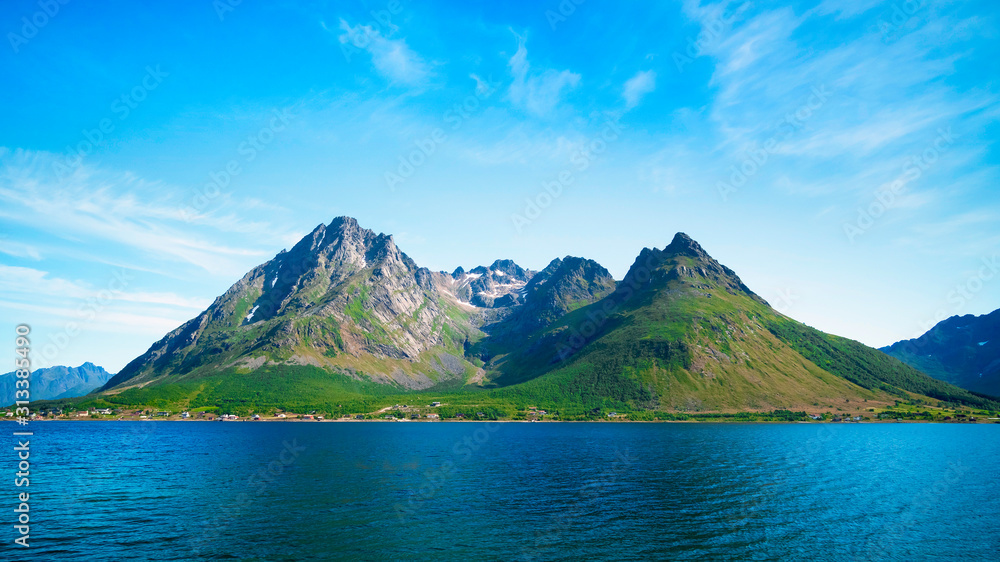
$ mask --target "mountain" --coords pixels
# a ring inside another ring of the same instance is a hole
[[[455,295],[465,285],[450,276],[421,268],[396,247],[392,237],[361,228],[353,218],[339,217],[329,225],[319,225],[292,248],[250,271],[199,315],[167,335],[110,380],[106,387],[143,386],[160,379],[179,380],[194,379],[230,368],[252,371],[266,364],[309,365],[353,377],[367,376],[373,382],[411,389],[427,388],[445,380],[472,378],[480,369],[463,358],[463,343],[477,332],[471,319],[479,309]],[[494,279],[502,265],[486,274]]]
[[[498,260],[488,267],[479,266],[466,273],[460,266],[452,274],[454,293],[461,301],[478,307],[491,308],[509,307],[521,303],[524,296],[522,290],[535,273],[524,269],[510,260]]]
[[[984,399],[935,380],[860,343],[828,335],[783,316],[750,290],[733,271],[717,262],[695,241],[681,233],[664,250],[644,249],[617,288],[603,299],[571,312],[553,324],[509,346],[509,355],[490,357],[486,369],[500,374],[492,380],[500,386],[519,385],[548,394],[558,394],[571,401],[594,402],[606,396],[656,409],[718,411],[836,405],[872,400],[881,402],[910,397],[910,392],[945,402],[980,403]]]
[[[935,378],[969,390],[1000,397],[1000,309],[990,314],[982,316],[954,316],[939,323],[920,338],[902,341],[881,350]]]
[[[526,337],[540,329],[547,327],[570,312],[598,301],[615,291],[616,283],[609,271],[595,261],[576,257],[568,256],[563,259],[555,259],[544,269],[532,277],[520,292],[520,305],[507,310],[505,314],[494,314],[481,329],[489,336],[481,340],[475,354],[485,361],[494,355],[508,353],[510,346],[519,346]]]
[[[41,400],[50,400],[83,396],[102,387],[114,376],[104,369],[89,362],[87,362],[78,367],[55,366],[48,368],[40,368],[33,371],[30,380],[30,401]],[[17,379],[14,372],[0,375],[0,404],[9,405],[15,402],[16,383]]]
[[[664,250],[644,248],[620,283],[600,264],[578,256],[556,259],[538,273],[506,260],[448,274],[419,267],[395,246],[392,237],[361,228],[353,218],[341,217],[312,231],[290,250],[251,270],[206,310],[159,341],[104,385],[105,396],[123,403],[182,402],[187,406],[268,407],[291,403],[330,409],[347,401],[369,408],[383,398],[422,390],[457,393],[478,404],[528,404],[691,411],[859,408],[913,399],[975,405],[996,404],[985,398],[929,377],[891,357],[856,342],[823,333],[781,315],[688,236],[679,233]]]

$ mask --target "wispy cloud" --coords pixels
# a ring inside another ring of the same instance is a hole
[[[982,209],[968,212],[953,216],[939,222],[914,226],[914,232],[929,237],[940,237],[962,232],[968,232],[970,228],[985,224],[996,224],[1000,217],[1000,213],[991,209]]]
[[[641,71],[627,81],[624,86],[622,96],[626,102],[626,107],[629,109],[636,107],[644,96],[654,91],[656,87],[656,73],[651,70],[647,71]]]
[[[581,75],[567,70],[557,71],[550,68],[539,73],[532,73],[526,46],[526,38],[515,33],[518,44],[517,52],[509,59],[508,64],[513,80],[508,92],[508,98],[514,104],[538,116],[548,116],[561,103],[565,92],[576,87],[580,83]]]
[[[9,256],[31,259],[37,261],[42,259],[40,252],[35,246],[25,243],[9,239],[6,235],[0,235],[0,252]]]
[[[158,337],[176,328],[189,318],[179,315],[164,315],[162,311],[138,311],[125,312],[110,310],[103,311],[91,321],[78,314],[76,309],[62,306],[50,306],[4,300],[0,300],[0,309],[17,310],[42,315],[49,321],[55,320],[57,325],[60,321],[79,323],[86,322],[87,332],[126,334],[132,335],[139,334]]]
[[[431,75],[430,67],[416,52],[412,50],[402,38],[394,39],[383,35],[382,31],[371,26],[359,24],[354,26],[342,18],[339,23],[340,33],[338,37],[341,44],[367,51],[371,56],[373,65],[380,74],[392,82],[409,86],[423,85]],[[322,27],[327,28],[324,22]]]
[[[52,276],[50,272],[28,267],[0,265],[0,293],[10,296],[15,293],[29,295],[34,299],[41,297],[54,297],[60,299],[69,299],[80,300],[103,297],[106,290],[94,288],[88,283]],[[184,297],[171,292],[149,292],[120,290],[114,292],[113,299],[133,303],[165,306],[175,308],[195,310],[203,310],[211,303],[208,299]]]
[[[886,43],[878,25],[880,15],[872,1],[827,0],[818,7],[801,13],[789,8],[747,10],[712,41],[704,43],[704,54],[716,62],[710,82],[717,94],[707,102],[703,138],[717,140],[706,158],[716,162],[741,163],[749,152],[776,136],[782,140],[770,159],[782,161],[753,178],[758,190],[766,184],[781,191],[826,196],[836,192],[857,191],[867,194],[898,177],[904,160],[925,150],[940,128],[953,128],[957,136],[983,129],[996,115],[999,97],[988,90],[958,91],[947,82],[963,58],[972,52],[961,49],[962,42],[974,37],[969,31],[984,24],[975,19],[962,19],[952,13],[932,13],[933,6],[925,6],[926,16],[912,20],[905,33]],[[804,29],[829,23],[832,17],[870,18],[868,24],[860,23],[862,32],[825,40]],[[708,33],[723,13],[739,2],[698,3],[686,2],[684,11]],[[970,148],[959,143],[949,149],[948,164],[937,164],[932,172],[963,173],[952,164],[975,165],[961,154]],[[830,92],[829,100],[808,108],[809,94],[817,87]],[[929,200],[908,194],[910,202]],[[726,163],[717,175],[728,173]]]
[[[823,14],[836,14],[841,18],[848,18],[863,14],[874,8],[885,4],[884,0],[824,0],[817,8],[818,13]]]
[[[63,238],[94,239],[148,253],[164,259],[187,263],[213,274],[231,274],[244,268],[249,258],[259,259],[269,253],[259,249],[229,246],[218,242],[218,236],[198,235],[196,227],[204,227],[208,232],[255,233],[264,238],[283,237],[285,230],[270,229],[266,223],[249,221],[232,215],[220,216],[209,214],[192,217],[186,214],[180,190],[138,178],[129,173],[112,172],[81,166],[69,178],[55,179],[48,165],[55,157],[50,154],[0,148],[0,200],[6,207],[0,214],[8,221],[30,225]]]
[[[24,293],[35,295],[56,296],[70,298],[84,298],[91,296],[94,292],[78,283],[68,280],[50,277],[48,272],[26,267],[0,265],[0,289],[4,294],[17,293]]]

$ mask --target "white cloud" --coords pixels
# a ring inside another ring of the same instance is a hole
[[[531,66],[527,58],[526,38],[516,35],[519,47],[508,63],[513,80],[508,92],[508,97],[512,103],[536,115],[543,116],[551,115],[553,111],[561,102],[565,91],[576,87],[581,80],[581,76],[568,70],[558,71],[550,69],[546,70],[541,73],[531,74]]]
[[[86,283],[52,276],[49,272],[32,268],[4,265],[0,264],[0,293],[10,296],[12,294],[29,294],[32,298],[45,297],[55,297],[59,299],[84,300],[90,298],[99,298],[106,299],[109,293],[114,300],[140,304],[158,305],[174,308],[203,310],[212,302],[206,299],[185,297],[169,292],[150,292],[103,289],[97,289]]]
[[[980,209],[953,216],[935,223],[918,225],[913,227],[913,231],[926,237],[936,238],[957,233],[967,232],[982,224],[996,224],[1000,217],[1000,213],[991,209]]]
[[[346,20],[341,19],[339,28],[342,32],[338,38],[342,45],[367,51],[372,56],[372,63],[378,72],[392,82],[412,86],[422,85],[431,74],[428,64],[401,39],[391,39],[383,35],[379,29],[366,25],[351,26]]]
[[[750,152],[772,139],[781,139],[770,163],[752,179],[757,187],[828,198],[837,193],[862,193],[868,198],[878,187],[899,177],[904,160],[923,151],[941,129],[953,128],[957,136],[976,135],[996,113],[998,96],[988,90],[960,91],[948,83],[964,59],[973,53],[966,42],[982,24],[975,18],[961,19],[954,14],[929,12],[913,19],[911,27],[887,40],[874,24],[863,27],[857,34],[838,40],[803,32],[803,27],[828,23],[835,17],[850,17],[871,12],[874,1],[825,1],[820,8],[799,13],[791,9],[737,9],[738,17],[723,16],[739,2],[685,3],[685,11],[712,40],[704,42],[702,55],[713,58],[715,69],[709,84],[718,93],[704,107],[709,119],[700,125],[699,136],[716,141],[706,156],[718,169],[713,184],[729,173],[729,165],[742,163]],[[950,184],[971,173],[977,164],[967,159],[969,137],[951,146],[931,172]],[[935,179],[928,172],[914,189],[931,189]],[[812,105],[812,93],[818,89],[829,93],[826,100]],[[912,206],[926,206],[929,197],[907,196]],[[678,158],[668,158],[665,164],[691,166]],[[668,147],[668,157],[677,147]]]
[[[654,91],[656,87],[656,73],[652,70],[648,71],[640,71],[625,83],[622,95],[625,100],[628,109],[632,109],[638,105],[642,97]]]
[[[49,277],[48,272],[26,267],[0,265],[0,292],[5,294],[14,293],[26,293],[34,295],[59,296],[69,298],[86,298],[94,293],[79,283],[63,279]]]
[[[474,72],[468,76],[476,82],[476,93],[480,96],[485,96],[490,94],[496,87],[496,85],[492,84],[490,80],[485,80],[476,74]]]
[[[134,335],[139,334],[148,336],[159,337],[183,324],[188,318],[181,316],[165,316],[146,311],[121,312],[112,310],[103,310],[91,320],[85,315],[81,315],[76,309],[57,306],[46,306],[28,303],[0,300],[0,309],[15,310],[45,315],[48,322],[58,326],[61,321],[72,322],[85,327],[87,333],[112,333]]]
[[[245,269],[250,258],[265,257],[269,252],[243,247],[233,247],[217,243],[214,239],[222,232],[246,234],[253,233],[265,241],[283,237],[288,231],[271,229],[267,223],[247,221],[234,215],[218,216],[214,214],[188,215],[183,197],[170,195],[185,191],[140,179],[129,173],[115,173],[80,165],[68,178],[55,179],[50,165],[56,158],[53,154],[0,148],[0,201],[4,204],[0,216],[11,222],[28,225],[66,239],[101,241],[147,253],[162,260],[186,262],[213,274],[231,274]]]
[[[0,253],[15,257],[28,258],[37,261],[42,259],[41,255],[37,248],[28,244],[11,240],[5,235],[0,235]]]

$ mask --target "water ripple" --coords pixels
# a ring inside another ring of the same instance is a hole
[[[659,559],[682,560],[843,560],[938,559],[995,560],[1000,544],[1000,523],[990,507],[1000,488],[1000,426],[901,425],[825,425],[495,424],[291,424],[127,423],[42,423],[33,443],[32,523],[33,555],[46,561],[91,558],[150,560],[304,560],[436,558],[502,560]],[[288,464],[281,460],[289,442],[305,448]],[[0,559],[14,553],[9,544],[0,546]],[[9,471],[13,464],[5,457],[0,468]]]

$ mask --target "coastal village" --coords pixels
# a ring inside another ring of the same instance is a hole
[[[741,422],[760,421],[810,423],[931,422],[944,423],[1000,423],[1000,412],[930,408],[921,409],[897,404],[897,408],[889,410],[877,410],[873,408],[861,414],[792,412],[788,411],[720,413],[662,413],[650,419],[649,412],[631,413],[605,412],[597,408],[590,411],[587,419],[564,420],[558,413],[532,406],[525,407],[509,418],[498,416],[496,411],[457,412],[438,401],[416,405],[397,404],[372,412],[331,416],[314,410],[298,412],[279,410],[241,414],[220,412],[213,408],[176,411],[168,410],[117,408],[94,408],[83,410],[73,410],[54,407],[44,407],[28,416],[35,421],[75,420],[136,421],[204,421],[237,422],[281,421],[290,422],[351,422],[370,421],[393,422],[492,421],[546,422],[559,421],[659,422]],[[0,414],[5,419],[15,418],[15,412],[8,408]]]

